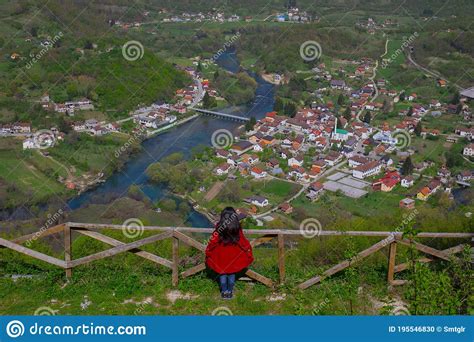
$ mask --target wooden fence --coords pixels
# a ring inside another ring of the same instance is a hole
[[[7,248],[34,258],[65,269],[66,277],[71,278],[73,268],[125,252],[129,252],[162,266],[171,269],[173,286],[177,286],[180,278],[186,278],[205,270],[205,264],[201,263],[180,273],[178,268],[180,259],[179,254],[179,243],[195,248],[204,254],[206,246],[185,233],[195,233],[212,234],[215,230],[211,228],[168,227],[149,226],[141,227],[145,231],[153,231],[158,233],[136,241],[126,243],[98,232],[105,229],[118,230],[123,230],[123,225],[97,224],[90,224],[69,222],[11,240],[0,238],[0,246]],[[389,249],[387,282],[392,285],[402,285],[405,280],[394,280],[394,274],[403,271],[409,267],[408,263],[396,264],[397,244],[412,246],[428,256],[417,260],[424,263],[430,262],[436,259],[451,260],[455,254],[460,252],[469,244],[462,244],[443,250],[438,250],[416,241],[404,238],[400,232],[375,231],[322,231],[316,236],[352,236],[377,237],[382,239],[373,245],[359,253],[349,260],[345,260],[298,285],[299,289],[306,289],[358,262],[372,254],[386,247]],[[277,238],[279,280],[273,280],[250,269],[246,273],[247,277],[262,283],[269,287],[273,287],[277,282],[281,284],[285,282],[285,239],[292,237],[302,237],[303,233],[298,230],[244,230],[246,236],[258,236],[250,241],[253,248]],[[73,260],[71,245],[71,235],[73,231],[110,245],[110,249]],[[54,234],[62,234],[64,241],[64,261],[23,246],[27,242]],[[143,246],[166,239],[172,239],[172,256],[170,260],[141,249]],[[441,238],[474,240],[474,233],[442,233],[424,232],[417,235],[418,239],[437,239]]]

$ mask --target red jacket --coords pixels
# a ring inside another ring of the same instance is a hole
[[[240,238],[237,244],[229,244],[225,245],[221,242],[218,233],[214,232],[210,240],[206,249],[206,265],[219,274],[229,274],[236,273],[248,267],[253,261],[253,257],[252,248],[249,242],[245,237],[241,229],[240,232]]]

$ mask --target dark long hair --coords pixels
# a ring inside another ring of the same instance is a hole
[[[232,207],[226,207],[221,213],[219,222],[216,227],[216,230],[219,235],[220,240],[225,244],[237,244],[240,238],[240,232],[241,228],[237,213]]]

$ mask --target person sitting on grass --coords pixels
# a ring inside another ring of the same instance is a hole
[[[233,296],[233,290],[236,279],[239,275],[243,274],[253,261],[252,247],[244,235],[236,211],[231,207],[227,207],[221,213],[219,222],[218,222],[206,249],[206,265],[211,272],[219,281],[220,289],[222,298],[230,300]]]

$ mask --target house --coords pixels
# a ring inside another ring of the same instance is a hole
[[[319,197],[320,195],[324,190],[323,184],[320,182],[316,181],[316,182],[311,183],[308,189],[308,194],[307,192],[306,197],[312,201],[313,201]]]
[[[420,200],[426,200],[433,194],[437,191],[438,191],[441,186],[441,182],[440,180],[435,178],[429,182],[427,186],[423,187],[417,194],[417,198]]]
[[[23,142],[23,150],[30,149],[34,149],[38,148],[38,147],[34,139],[30,138],[29,139],[25,139]]]
[[[278,208],[281,211],[286,214],[291,214],[293,211],[293,207],[287,202],[283,202],[285,203],[280,204]]]
[[[257,167],[253,167],[252,169],[251,167],[251,174],[253,177],[258,179],[263,178],[267,176],[267,172]]]
[[[415,208],[415,201],[413,199],[409,198],[404,198],[406,199],[402,199],[399,203],[399,207],[403,209],[408,209],[410,210]]]
[[[76,131],[81,131],[86,130],[86,126],[84,122],[81,122],[77,121],[79,122],[74,122],[72,125],[73,130]]]
[[[428,199],[428,198],[431,194],[430,189],[427,187],[423,187],[417,194],[417,199],[422,200],[424,201]]]
[[[230,151],[236,152],[237,154],[241,154],[252,147],[254,145],[248,141],[240,141],[238,142],[237,142],[231,146]]]
[[[360,179],[363,179],[377,174],[381,172],[382,165],[380,162],[376,161],[370,161],[370,162],[360,165],[353,169],[353,177]]]
[[[13,130],[18,133],[31,133],[31,125],[28,123],[22,122],[17,123],[13,124]]]
[[[267,167],[272,168],[278,168],[279,166],[279,160],[275,158],[272,158],[266,163]]]
[[[410,188],[414,183],[414,178],[411,176],[406,176],[401,179],[401,186],[405,188]]]
[[[216,155],[218,158],[222,158],[226,159],[230,157],[232,155],[229,151],[222,149],[217,149],[216,151]]]
[[[387,172],[382,178],[373,182],[372,186],[375,191],[389,192],[393,190],[393,188],[397,185],[400,180],[400,176],[398,172],[396,171],[390,171],[392,172]]]
[[[467,170],[460,172],[457,176],[457,180],[463,182],[468,182],[473,179],[474,175],[474,172],[472,171]]]
[[[336,89],[340,90],[344,89],[346,85],[344,80],[331,80],[330,83],[330,85],[332,89]]]
[[[248,203],[255,205],[259,207],[264,207],[269,205],[269,201],[265,198],[261,196],[253,196],[249,197],[244,200],[247,204]]]
[[[225,162],[217,167],[215,171],[217,175],[221,175],[228,174],[229,170],[231,166]]]
[[[342,160],[343,156],[342,154],[335,151],[332,151],[328,153],[328,154],[324,159],[328,165],[333,166],[337,164],[338,162]]]
[[[291,167],[300,167],[302,166],[304,161],[302,157],[300,156],[295,156],[297,157],[292,157],[288,159],[288,165]]]
[[[474,143],[472,143],[464,147],[463,151],[463,155],[469,157],[470,157],[474,156]]]
[[[363,156],[359,155],[355,155],[348,160],[349,166],[349,167],[353,168],[363,164],[365,164],[369,162],[369,159]]]

